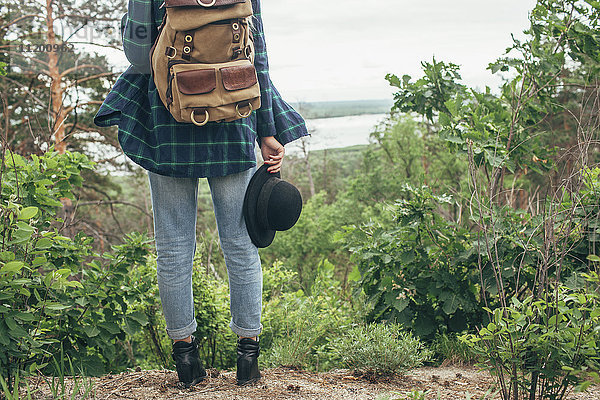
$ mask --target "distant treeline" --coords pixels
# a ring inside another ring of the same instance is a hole
[[[365,100],[343,101],[304,102],[292,103],[292,106],[301,113],[303,117],[308,119],[340,117],[354,115],[373,114],[388,113],[394,102],[390,99],[382,99],[380,100]]]

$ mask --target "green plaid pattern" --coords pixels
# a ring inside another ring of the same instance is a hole
[[[118,125],[118,140],[125,154],[136,163],[146,169],[159,174],[177,177],[203,177],[222,176],[243,171],[256,165],[254,144],[258,137],[273,136],[283,145],[308,134],[304,120],[289,104],[284,101],[269,77],[269,69],[260,8],[260,0],[252,0],[254,19],[255,64],[261,89],[261,108],[253,112],[248,118],[226,123],[211,122],[202,127],[175,121],[161,101],[150,73],[149,51],[156,37],[165,12],[165,8],[158,8],[163,0],[129,0],[128,12],[122,19],[121,27],[124,51],[131,64],[119,77],[94,117],[94,123],[101,127]]]

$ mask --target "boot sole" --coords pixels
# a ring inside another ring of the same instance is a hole
[[[195,379],[191,382],[189,383],[185,383],[181,382],[186,389],[191,387],[205,380],[208,376],[208,374],[204,375]]]
[[[261,376],[255,378],[243,381],[237,380],[236,384],[239,386],[244,386],[252,384],[258,382],[261,378]]]

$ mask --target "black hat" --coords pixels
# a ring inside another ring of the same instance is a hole
[[[266,170],[270,166],[264,163],[255,173],[250,181],[245,194],[243,212],[248,232],[252,241],[257,247],[262,248],[269,246],[273,241],[276,231],[284,231],[289,229],[298,221],[302,208],[302,196],[296,187],[281,179],[279,172],[271,173]]]

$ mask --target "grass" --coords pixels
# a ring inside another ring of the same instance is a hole
[[[435,355],[435,359],[439,360],[441,366],[456,365],[458,366],[473,365],[478,362],[477,355],[473,353],[469,346],[454,335],[442,334],[436,336],[430,347]]]
[[[54,376],[50,377],[42,376],[43,380],[48,387],[50,394],[52,400],[82,400],[95,398],[94,389],[92,380],[88,377],[77,376],[71,361],[67,356],[70,375],[70,379],[67,379],[67,375],[65,369],[65,356],[61,353],[58,359],[54,357],[53,362],[56,372]],[[29,400],[33,399],[35,394],[41,390],[38,386],[33,390],[26,379],[22,379],[18,370],[12,381],[5,380],[4,377],[0,376],[0,398],[7,400]]]

